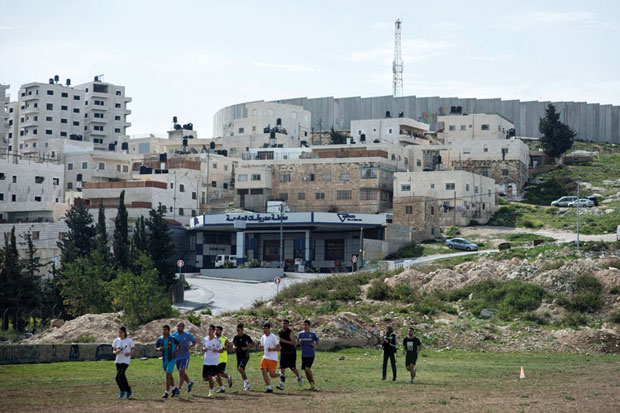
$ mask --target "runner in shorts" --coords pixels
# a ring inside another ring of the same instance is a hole
[[[422,345],[419,339],[415,335],[414,328],[410,327],[408,332],[408,336],[403,340],[404,352],[405,356],[405,362],[406,370],[410,371],[411,378],[410,383],[414,383],[414,381],[416,374],[416,368],[415,368],[418,355],[421,349]]]
[[[250,391],[250,383],[245,371],[247,365],[250,357],[250,350],[256,345],[249,336],[244,333],[244,325],[240,323],[237,327],[237,335],[233,339],[233,348],[236,352],[237,362],[237,369],[241,375],[244,381],[244,391]]]
[[[135,345],[132,339],[128,338],[126,327],[121,326],[118,330],[119,337],[114,340],[112,345],[114,354],[116,355],[115,365],[117,370],[116,381],[119,387],[120,392],[118,396],[119,399],[125,398],[128,399],[132,396],[132,392],[127,380],[125,373],[130,363],[131,357],[135,352]]]
[[[227,338],[222,335],[223,330],[223,326],[217,326],[215,331],[215,335],[221,342],[224,351],[220,354],[218,368],[218,373],[216,377],[219,387],[217,391],[219,393],[225,392],[225,388],[222,384],[222,377],[228,380],[228,387],[232,387],[232,377],[226,374],[226,367],[228,359],[228,351],[232,351],[232,345]]]
[[[162,351],[162,366],[166,374],[166,389],[162,397],[168,399],[170,387],[173,387],[172,397],[175,397],[177,393],[177,388],[174,384],[173,374],[177,356],[179,351],[180,343],[176,338],[170,336],[170,328],[167,324],[162,327],[162,334],[155,343],[156,351]]]
[[[310,385],[311,390],[315,390],[315,384],[311,368],[313,364],[315,356],[315,348],[319,341],[318,337],[315,332],[310,331],[310,320],[305,320],[303,324],[305,330],[299,333],[298,340],[302,350],[301,357],[302,355],[302,362],[301,369],[305,371],[306,377]]]
[[[298,383],[301,387],[302,382],[302,378],[299,372],[296,368],[296,338],[294,332],[289,328],[290,322],[286,318],[283,322],[283,328],[279,333],[279,337],[281,348],[280,364],[281,376],[281,380],[277,388],[283,391],[284,387],[285,377],[285,372],[287,368],[290,368],[297,378]]]
[[[202,375],[204,381],[208,382],[210,389],[208,397],[212,397],[214,393],[213,390],[213,383],[217,374],[220,354],[221,354],[223,350],[221,342],[218,338],[215,337],[215,325],[210,325],[208,329],[208,336],[205,336],[203,340],[203,348],[204,358]]]
[[[192,334],[184,331],[184,324],[181,320],[176,326],[177,332],[173,333],[172,337],[176,338],[181,343],[176,363],[177,368],[179,372],[179,381],[178,388],[176,392],[176,396],[180,395],[180,391],[184,382],[188,382],[187,389],[187,393],[191,392],[194,382],[190,380],[186,372],[189,364],[190,358],[189,350],[195,346],[196,341]]]
[[[263,326],[264,335],[260,338],[260,348],[264,350],[264,354],[261,361],[260,368],[262,372],[263,378],[267,387],[265,393],[274,393],[270,382],[270,377],[273,378],[280,377],[281,373],[277,372],[278,353],[281,349],[279,340],[275,335],[270,332],[270,324],[266,322]]]

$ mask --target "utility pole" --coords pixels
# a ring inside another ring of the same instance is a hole
[[[579,199],[579,195],[580,183],[581,182],[577,181],[577,212],[576,216],[577,216],[576,226],[577,230],[576,237],[576,244],[578,251],[579,249],[579,240],[580,224],[580,220]]]
[[[454,193],[453,210],[453,224],[456,228],[456,190]]]
[[[280,268],[284,269],[284,257],[283,232],[283,215],[284,203],[285,202],[281,201],[280,206]]]
[[[359,271],[362,267],[363,249],[363,227],[360,227],[360,236],[359,251],[359,255],[357,261],[357,268]]]

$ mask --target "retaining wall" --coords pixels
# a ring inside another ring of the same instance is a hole
[[[277,277],[283,277],[283,270],[278,268],[232,268],[230,269],[203,269],[200,271],[201,275],[219,278],[225,278],[243,280],[262,281],[260,282],[272,281]]]
[[[112,348],[111,344],[38,344],[32,345],[11,344],[7,345],[0,345],[0,364],[13,364],[42,363],[68,361],[87,361],[114,360],[115,356],[112,352]],[[161,353],[156,352],[153,344],[136,344],[135,358],[145,357],[150,358],[159,357]]]

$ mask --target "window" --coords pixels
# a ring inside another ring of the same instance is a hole
[[[44,177],[40,176],[35,176],[35,183],[39,184],[43,183],[44,179]]]
[[[431,215],[434,215],[434,206],[431,206],[430,211],[431,211]]]
[[[48,122],[52,122],[53,120],[54,119],[50,116],[46,116],[46,121]],[[36,118],[35,121],[37,120]]]
[[[411,185],[409,184],[402,184],[401,187],[401,191],[410,191],[411,189]]]
[[[173,212],[173,208],[171,205],[169,208],[169,212],[173,213],[171,212]]]
[[[62,98],[66,98],[68,97],[68,93],[64,92],[62,92],[61,95]]]
[[[248,175],[246,174],[240,174],[242,175],[238,175],[238,181],[241,182],[246,182],[248,179]]]
[[[487,153],[488,151],[488,147],[485,146],[483,149],[483,152]]]
[[[341,174],[340,175],[340,181],[349,181],[350,179],[350,175],[347,173],[343,173]]]
[[[324,200],[325,198],[325,194],[323,193],[315,193],[315,199],[318,200]]]
[[[352,191],[350,190],[338,190],[336,193],[336,199],[339,200],[348,200],[352,199]]]
[[[115,133],[121,133],[121,129],[119,128],[115,128]]]
[[[217,169],[217,164],[215,161],[212,166],[213,169]]]
[[[366,201],[371,200],[376,200],[377,198],[376,193],[375,191],[367,190],[361,190],[360,193],[360,200]]]
[[[58,184],[59,186],[59,178],[53,178],[53,185],[57,186]]]
[[[61,119],[61,123],[63,124],[67,124],[68,120],[67,122],[67,119]]]
[[[470,185],[468,184],[466,184],[466,192],[469,192],[470,188]]]
[[[312,182],[316,181],[315,180],[315,174],[310,174],[309,176],[309,180]]]
[[[66,110],[64,111],[68,110],[68,106],[64,105],[61,105],[61,110]]]
[[[53,104],[49,103],[47,104],[46,105],[46,110],[53,110]]]
[[[74,95],[73,98],[74,100],[78,101],[80,100],[80,96],[76,95]]]
[[[83,178],[83,175],[81,174],[77,174],[76,176],[76,180],[79,182],[81,182]]]
[[[480,187],[476,186],[474,187],[474,191],[476,194],[479,193],[479,188]]]
[[[98,165],[98,169],[101,170],[105,170],[105,163],[103,162],[99,162]]]
[[[184,184],[179,184],[179,192],[183,192],[185,191]]]
[[[80,113],[80,109],[78,108],[74,108],[73,111],[73,113]]]
[[[94,105],[103,106],[104,104],[104,102],[99,100],[94,100]]]
[[[281,174],[279,178],[280,182],[290,182],[291,179],[290,174]]]
[[[297,194],[297,199],[300,200],[305,200],[305,193],[300,192],[300,193]]]
[[[41,199],[43,199],[39,196],[35,196],[34,200],[36,201],[34,202],[41,202]]]
[[[104,129],[104,127],[100,125],[94,125],[93,128],[95,131],[103,131]],[[74,123],[75,125],[75,122]]]
[[[68,163],[67,166],[67,170],[73,170],[73,163]]]
[[[127,173],[128,171],[128,165],[123,165],[123,166],[122,168],[124,173]]]
[[[287,201],[288,199],[288,193],[281,193],[278,195],[278,199],[282,201]]]
[[[75,126],[79,126],[80,125],[79,121],[73,121],[73,125]]]
[[[83,169],[83,170],[88,168],[88,162],[82,162],[81,169]]]
[[[192,192],[192,199],[196,200],[197,198],[197,194],[196,192]]]
[[[217,181],[212,181],[211,183],[211,187],[215,187],[213,188],[217,187]]]
[[[224,171],[228,171],[228,166],[226,163],[224,166]]]
[[[60,132],[60,136],[62,137],[66,137],[67,136],[67,132]]]
[[[73,189],[73,185],[70,181],[68,184],[67,182],[67,188],[68,190],[72,190]]]
[[[53,131],[52,133],[52,130],[46,130],[46,135],[52,135]]]
[[[252,174],[251,176],[251,180],[254,181],[260,181],[261,179],[261,175],[259,174]]]
[[[445,185],[445,189],[448,190],[455,190],[455,183],[446,183]]]
[[[454,125],[449,125],[448,130],[450,131],[454,131],[456,130],[456,126]]]
[[[460,125],[460,130],[462,131],[466,131],[466,125]]]
[[[0,201],[4,201],[4,193],[0,193]]]
[[[121,104],[120,103],[116,103],[115,106],[115,108],[121,108]]]
[[[54,92],[51,90],[47,90],[47,95],[54,95]]]
[[[390,128],[388,128],[388,134],[392,134],[392,129]]]
[[[481,126],[481,130],[489,130],[489,125],[487,124],[482,124]]]
[[[179,208],[179,214],[180,216],[184,216],[184,210],[183,208]]]
[[[416,166],[420,167],[421,165],[421,161],[420,159],[416,159]]]
[[[376,169],[372,168],[361,168],[361,178],[364,179],[373,179],[377,178],[377,173]]]
[[[14,194],[11,195],[11,200],[12,202],[16,202],[16,195]]]
[[[508,176],[509,174],[509,173],[508,169],[503,169],[502,172],[502,176]]]
[[[244,132],[244,128],[242,127],[241,127],[238,129],[238,133],[241,134],[245,133]]]
[[[433,183],[430,184],[430,189],[434,189],[435,188],[435,184]]]
[[[326,182],[332,181],[331,180],[331,175],[329,174],[323,174],[321,177],[321,181]]]
[[[115,92],[116,96],[121,96],[121,91],[117,90],[119,91],[116,91],[116,94]]]
[[[115,121],[120,121],[121,119],[121,117],[119,116],[115,116]]]

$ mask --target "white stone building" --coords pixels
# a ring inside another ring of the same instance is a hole
[[[474,113],[476,114],[456,114],[442,115],[438,117],[437,138],[446,144],[448,144],[462,140],[493,139],[505,139],[509,131],[514,128],[514,124],[509,120],[498,114]]]
[[[9,85],[0,84],[0,150],[7,150],[8,148],[9,117],[8,110],[9,97],[6,92],[9,87]]]
[[[429,132],[430,126],[425,123],[402,117],[387,117],[378,119],[356,120],[351,120],[351,137],[358,143],[366,144],[379,143],[397,145],[424,144],[429,143],[425,138],[425,134]]]
[[[480,223],[486,223],[498,208],[496,201],[495,183],[493,179],[465,171],[453,171],[407,172],[399,172],[394,174],[394,195],[395,203],[398,198],[429,197],[439,201],[440,209],[440,225],[452,225],[465,226],[470,224],[471,220],[475,220]]]
[[[27,233],[31,234],[35,251],[34,257],[36,262],[40,265],[38,274],[42,276],[49,274],[52,269],[52,263],[54,263],[57,269],[60,268],[60,257],[61,253],[57,243],[62,240],[68,229],[65,222],[57,222],[51,223],[46,222],[42,223],[6,223],[0,224],[0,236],[3,241],[5,233],[10,233],[14,227],[17,244],[18,252],[21,258],[26,258],[28,250],[27,251],[26,237]]]

